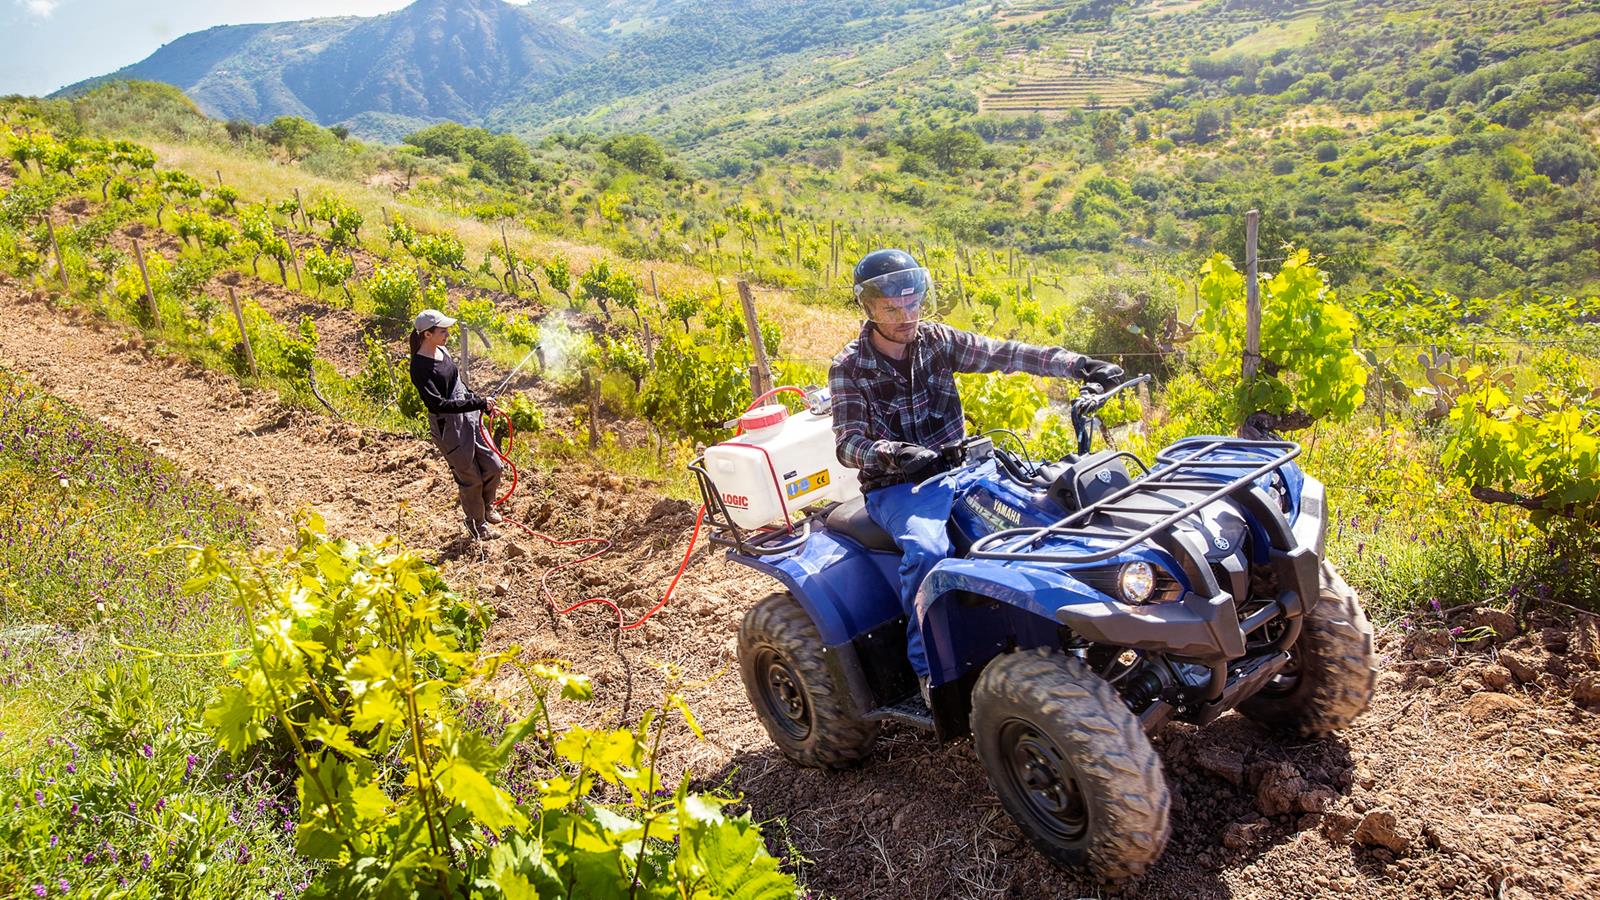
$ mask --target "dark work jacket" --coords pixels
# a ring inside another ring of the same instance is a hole
[[[443,359],[434,359],[418,354],[411,354],[409,371],[411,379],[428,411],[435,415],[457,414],[485,410],[487,403],[486,399],[473,393],[462,383],[458,386],[461,376],[458,368],[448,351],[444,351]]]

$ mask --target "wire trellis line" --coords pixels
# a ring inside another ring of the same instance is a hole
[[[1520,347],[1600,347],[1600,333],[1591,338],[1536,340],[1520,339],[1455,341],[1475,347],[1515,346]],[[1080,354],[1097,358],[1113,357],[1134,358],[1158,358],[1180,356],[1186,353],[1185,349],[1129,351],[1111,349],[1093,350],[1080,350],[1073,348],[1065,348]],[[1411,349],[1420,350],[1435,350],[1450,342],[1444,341],[1358,346],[1352,349],[1381,352]],[[772,362],[803,363],[831,363],[833,358],[821,358],[778,356],[772,358]],[[1297,346],[1278,349],[1308,352],[1321,350],[1321,347]]]

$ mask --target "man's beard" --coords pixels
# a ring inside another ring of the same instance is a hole
[[[914,342],[917,332],[916,323],[912,323],[908,336],[904,339],[893,336],[882,323],[873,322],[874,329],[880,337],[892,343],[907,345]],[[887,327],[898,329],[901,325],[889,326]]]

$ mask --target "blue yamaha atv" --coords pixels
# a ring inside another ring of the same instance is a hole
[[[1088,868],[1107,881],[1136,876],[1158,859],[1169,836],[1169,795],[1159,758],[1146,736],[1171,719],[1204,724],[1232,709],[1265,724],[1304,735],[1322,735],[1347,725],[1367,707],[1376,682],[1371,628],[1353,591],[1324,559],[1325,488],[1293,463],[1301,449],[1292,442],[1196,436],[1161,450],[1152,467],[1123,451],[1089,452],[1098,409],[1136,379],[1110,390],[1089,386],[1071,408],[1080,452],[1042,465],[975,435],[944,451],[947,467],[979,468],[976,483],[957,497],[949,528],[956,552],[927,575],[915,603],[931,667],[930,710],[905,656],[907,620],[896,597],[900,553],[892,537],[871,521],[860,498],[814,512],[795,529],[752,534],[735,527],[703,467],[696,465],[714,541],[729,548],[729,558],[773,577],[785,588],[759,601],[743,619],[738,645],[742,678],[755,711],[777,746],[795,763],[839,768],[866,758],[885,720],[929,728],[943,741],[970,735],[995,792],[1032,844],[1058,865]]]

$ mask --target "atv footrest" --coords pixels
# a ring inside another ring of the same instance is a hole
[[[1279,651],[1245,661],[1231,672],[1231,680],[1218,700],[1201,708],[1197,724],[1205,724],[1218,718],[1221,714],[1247,700],[1261,689],[1269,679],[1276,675],[1286,666],[1290,659],[1288,652]]]
[[[923,702],[919,695],[913,695],[893,705],[881,707],[866,714],[865,718],[872,721],[897,721],[926,729],[933,729],[934,723],[931,710]]]

